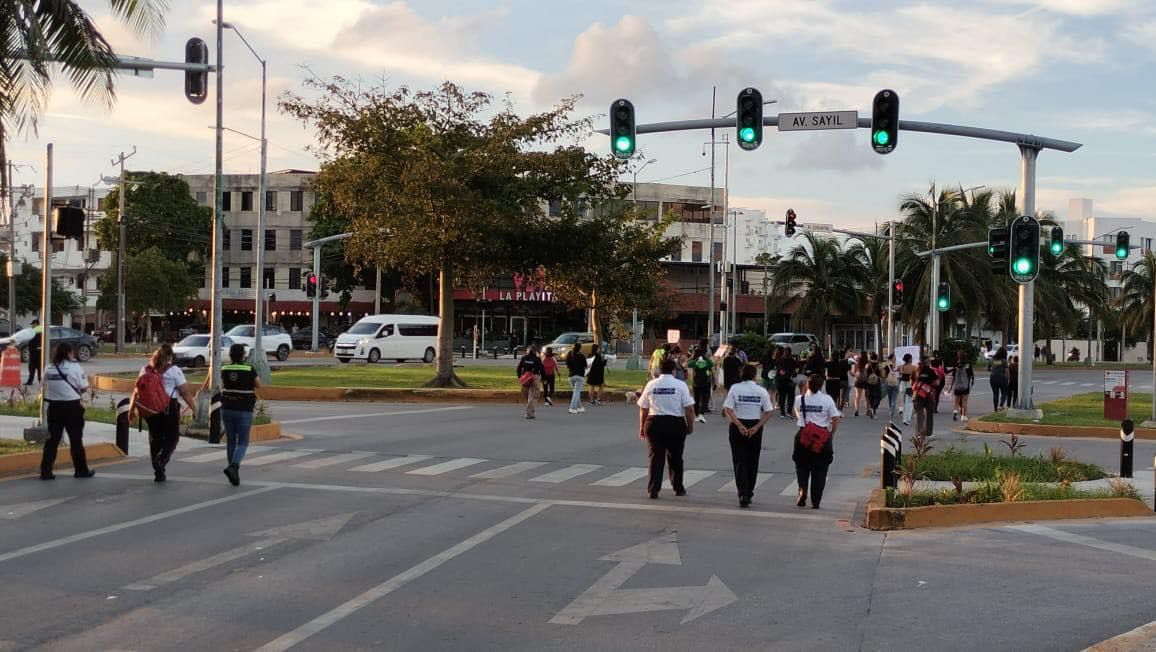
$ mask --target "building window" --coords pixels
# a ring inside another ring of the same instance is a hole
[[[289,268],[288,285],[288,289],[293,290],[301,290],[301,268]]]
[[[691,258],[692,262],[702,262],[703,258],[703,242],[699,241],[693,241],[691,247]]]
[[[252,287],[252,267],[240,267],[240,278],[239,287],[243,289],[248,289]]]
[[[560,217],[562,213],[561,209],[562,205],[561,200],[555,199],[551,199],[549,203],[548,213],[549,217]]]
[[[682,261],[682,247],[680,243],[679,246],[675,249],[670,258],[673,262],[678,262]]]
[[[265,211],[277,211],[277,195],[276,191],[266,191],[265,196]]]
[[[1108,292],[1109,298],[1115,300],[1120,298],[1122,293],[1122,287],[1108,287]]]
[[[264,235],[264,247],[265,251],[276,251],[276,230],[272,229],[266,229]]]
[[[1141,241],[1142,250],[1145,252],[1152,251],[1152,238],[1142,238]]]
[[[267,289],[275,289],[276,287],[275,268],[271,267],[264,267],[262,274],[262,288]]]
[[[241,211],[253,211],[253,191],[241,191]]]
[[[31,234],[30,246],[33,252],[39,253],[41,250],[41,232],[35,232]]]
[[[290,203],[290,211],[303,211],[303,191],[299,190],[290,191],[291,200]]]
[[[223,250],[227,251],[231,249],[231,231],[225,227],[222,231],[223,235]]]
[[[290,238],[289,249],[292,251],[298,251],[302,249],[302,239],[303,231],[300,229],[290,229]]]
[[[1113,280],[1118,280],[1122,277],[1124,265],[1123,261],[1114,260],[1109,262],[1109,278]]]
[[[228,191],[224,191],[222,194],[222,211],[231,211],[231,195],[232,193]]]
[[[206,205],[208,201],[207,198],[207,192],[203,191],[197,191],[195,194],[195,198],[196,202],[200,205]]]
[[[231,268],[227,266],[222,268],[222,280],[221,284],[223,288],[230,288],[230,270]]]
[[[241,244],[241,251],[252,251],[253,247],[253,231],[250,229],[242,229]]]

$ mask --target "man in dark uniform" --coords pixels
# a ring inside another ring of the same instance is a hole
[[[669,463],[670,481],[676,496],[686,496],[686,491],[683,482],[683,453],[686,436],[692,433],[695,419],[694,400],[685,382],[674,378],[675,361],[665,357],[660,364],[660,378],[649,381],[637,403],[640,409],[639,418],[639,436],[648,442],[649,455],[649,473],[647,489],[649,498],[656,499],[661,488],[664,464]]]
[[[39,320],[33,320],[31,326],[36,331],[27,345],[28,359],[28,377],[26,385],[32,386],[34,377],[42,381],[41,368],[42,342],[42,331]]]

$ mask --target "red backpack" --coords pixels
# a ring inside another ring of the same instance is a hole
[[[163,373],[156,370],[151,366],[146,366],[144,371],[137,379],[132,399],[131,410],[143,417],[149,417],[166,412],[172,399],[165,390],[163,380]]]

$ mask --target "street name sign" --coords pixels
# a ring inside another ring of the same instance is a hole
[[[858,128],[858,116],[857,111],[827,111],[823,112],[785,113],[778,114],[778,131],[817,130],[852,129]]]

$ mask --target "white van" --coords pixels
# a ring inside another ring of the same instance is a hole
[[[383,358],[402,362],[406,360],[421,360],[427,363],[433,362],[436,354],[436,343],[440,319],[434,316],[397,314],[365,316],[337,338],[333,349],[336,358],[343,363],[347,363],[352,359],[362,359],[374,364]]]

